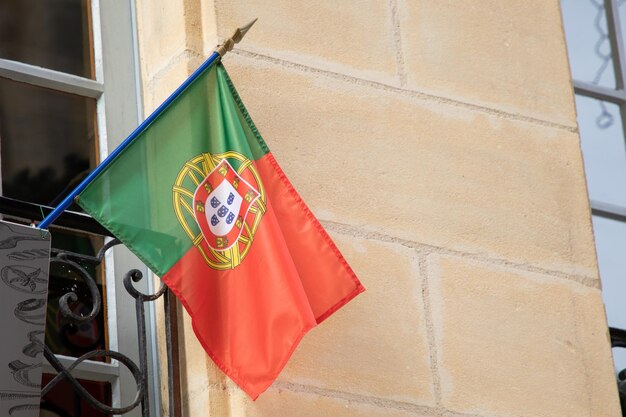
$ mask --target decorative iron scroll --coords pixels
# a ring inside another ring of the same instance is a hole
[[[166,308],[170,307],[167,301],[167,287],[163,284],[155,294],[145,294],[136,289],[133,284],[139,281],[144,277],[139,270],[133,269],[125,274],[123,281],[125,289],[135,300],[135,308],[136,312],[139,359],[138,365],[126,355],[112,350],[95,350],[87,353],[76,359],[70,366],[66,367],[59,361],[48,346],[44,346],[44,355],[53,368],[58,372],[56,376],[42,388],[42,397],[48,393],[51,389],[64,379],[71,384],[74,391],[92,407],[104,413],[111,414],[125,414],[141,405],[142,417],[150,417],[150,407],[148,391],[148,354],[145,315],[145,303],[154,301],[165,295]],[[70,372],[85,360],[106,358],[118,360],[122,364],[131,372],[136,384],[136,394],[134,400],[130,403],[115,407],[104,404],[92,396]],[[102,300],[95,280],[80,263],[96,266],[102,263],[106,251],[115,246],[121,244],[120,240],[114,239],[104,245],[96,256],[90,256],[56,249],[52,249],[51,265],[55,263],[69,267],[78,274],[87,286],[91,300],[91,311],[84,315],[78,315],[71,311],[69,304],[78,301],[78,295],[73,292],[65,293],[59,300],[59,307],[65,318],[76,324],[92,321],[99,313],[102,306]],[[166,316],[166,334],[168,350],[169,388],[170,415],[173,416],[175,397],[172,392],[173,382],[170,322]]]

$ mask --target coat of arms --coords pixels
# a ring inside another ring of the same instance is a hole
[[[218,154],[203,153],[189,160],[180,171],[173,188],[174,211],[181,225],[210,268],[220,270],[233,269],[241,263],[251,248],[255,234],[266,209],[265,192],[258,172],[252,162],[239,153],[232,151]]]
[[[215,250],[224,251],[232,247],[237,242],[250,207],[261,194],[236,173],[227,160],[223,159],[198,186],[194,194],[194,210],[196,220],[208,245]]]

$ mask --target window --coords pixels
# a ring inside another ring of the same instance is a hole
[[[84,176],[138,124],[139,116],[134,29],[134,3],[91,0],[1,0],[0,5],[0,173],[3,201],[16,200],[17,211],[6,217],[14,221],[41,220],[41,216],[28,203],[54,207]],[[74,358],[94,349],[105,348],[123,352],[138,362],[134,301],[121,286],[121,276],[134,267],[148,276],[148,270],[128,251],[120,247],[106,258],[105,265],[88,271],[96,278],[103,300],[102,313],[92,322],[78,326],[66,321],[58,311],[58,298],[70,288],[79,294],[79,301],[71,306],[78,314],[90,309],[85,286],[73,271],[52,266],[46,327],[46,343],[66,365]],[[101,362],[87,361],[79,367],[78,375],[90,393],[102,401],[117,406],[132,403],[135,393],[134,382],[129,372],[115,360]],[[53,247],[94,256],[106,242],[104,237],[87,231],[58,226],[51,227]],[[57,386],[46,401],[46,406],[58,413],[72,413],[84,406],[81,401],[67,396],[64,386]],[[150,392],[151,404],[159,404],[158,391],[153,386]],[[155,349],[150,352],[150,363],[156,361]],[[151,287],[151,279],[143,279],[142,286]],[[149,338],[154,339],[154,330],[148,325]],[[44,373],[52,373],[52,367],[44,365]],[[158,415],[158,407],[152,407],[153,415]],[[139,416],[140,409],[127,415]],[[153,288],[142,288],[147,293],[153,292]],[[134,320],[120,320],[130,316]]]
[[[626,22],[626,5],[624,0],[562,0],[562,12],[576,99],[576,106],[589,195],[593,217],[593,224],[605,305],[609,326],[626,330],[626,236],[626,71],[623,28]],[[616,371],[626,370],[626,349],[613,349]]]

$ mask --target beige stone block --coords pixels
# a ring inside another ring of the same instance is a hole
[[[576,125],[573,95],[558,1],[533,0],[525,2],[493,0],[484,1],[460,0],[433,1],[429,0],[400,0],[401,35],[408,76],[409,87],[490,107],[496,107],[509,112],[518,113],[571,126]]]
[[[361,0],[357,2],[326,0],[311,2],[296,2],[288,0],[250,0],[243,2],[224,0],[216,0],[218,34],[223,38],[230,36],[235,28],[247,23],[256,17],[260,18],[241,45],[242,49],[260,53],[314,67],[368,79],[391,83],[395,83],[396,66],[390,10],[386,1],[370,0]]]
[[[578,137],[575,133],[534,123],[508,119],[492,114],[335,79],[232,54],[228,58],[227,66],[253,119],[288,176],[318,217],[407,240],[524,263],[595,277],[597,273],[588,203]]]
[[[171,59],[185,50],[187,36],[185,10],[185,0],[137,0],[137,19],[139,47],[142,71],[142,77],[150,79],[169,63]]]
[[[200,15],[202,31],[202,47],[203,55],[208,57],[220,42],[217,31],[217,23],[216,6],[214,0],[200,0]]]
[[[157,343],[156,346],[159,366],[155,371],[162,377],[161,382],[157,388],[160,392],[161,400],[159,404],[155,404],[154,406],[163,409],[168,407],[168,382],[166,377],[167,375],[167,347],[166,343]],[[165,328],[165,319],[163,297],[159,297],[154,303],[155,321],[156,325],[154,329],[156,334],[156,341],[166,341]],[[157,276],[152,276],[153,284],[154,288],[159,288],[161,284],[160,280]]]
[[[437,350],[443,405],[456,411],[484,415],[537,417],[542,416],[620,416],[616,386],[612,366],[610,346],[606,336],[607,327],[599,290],[548,276],[523,272],[477,263],[461,258],[432,256],[428,268],[431,303]]]
[[[216,27],[216,23],[214,19],[214,13],[206,9],[212,6],[212,1],[208,2],[205,0],[183,0],[184,27],[180,29],[185,31],[185,48],[188,50],[203,56],[204,32],[205,28],[209,35]],[[204,13],[207,13],[205,17]]]
[[[182,401],[185,406],[190,412],[186,414],[190,416],[201,415],[196,413],[205,410],[208,405],[208,387],[211,382],[209,378],[211,375],[211,360],[205,352],[195,335],[192,326],[190,317],[179,304],[178,336],[180,341],[179,348],[180,346],[179,355]]]
[[[153,77],[143,79],[144,87],[144,111],[146,118],[155,109],[180,86],[201,62],[200,58],[186,54],[182,54],[169,62],[169,64]]]
[[[329,389],[417,404],[434,405],[433,385],[425,323],[418,264],[414,251],[399,245],[354,238],[348,236],[333,234],[333,238],[367,290],[307,334],[278,379]]]
[[[326,396],[312,392],[296,392],[284,389],[277,389],[271,388],[259,397],[256,401],[252,401],[241,392],[212,388],[209,396],[213,398],[210,409],[191,416],[200,415],[220,416],[225,415],[233,417],[274,417],[287,416],[310,417],[410,417],[425,417],[436,413],[429,414],[396,408],[388,404],[378,404],[368,401],[348,400]]]
[[[185,336],[184,340],[186,356],[185,361],[186,370],[189,382],[187,391],[191,392],[190,397],[193,397],[200,392],[205,392],[210,386],[215,387],[223,387],[227,386],[233,389],[237,386],[230,378],[223,373],[206,353],[206,352],[199,342],[192,328],[191,320],[185,311]]]
[[[592,296],[578,299],[575,319],[577,323],[577,333],[580,345],[586,347],[585,360],[587,365],[585,376],[589,393],[589,408],[593,411],[590,415],[620,416],[618,401],[618,395],[614,377],[614,366],[612,360],[607,358],[607,345],[610,345],[610,337],[608,333],[605,309],[600,295],[598,291]]]

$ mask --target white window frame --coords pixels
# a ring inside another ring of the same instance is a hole
[[[99,146],[99,156],[101,161],[138,125],[142,118],[140,79],[137,47],[135,1],[91,0],[95,80],[15,61],[0,58],[0,77],[72,94],[96,99]],[[106,305],[107,309],[108,349],[121,352],[139,364],[136,320],[134,300],[123,287],[122,276],[131,269],[139,269],[145,278],[135,286],[138,290],[150,294],[154,292],[153,275],[140,261],[125,248],[119,245],[105,255]],[[112,406],[119,407],[132,403],[136,394],[135,382],[131,374],[115,359],[109,363],[85,361],[72,371],[76,377],[89,380],[110,382],[112,390]],[[148,367],[150,415],[157,417],[161,416],[161,408],[154,303],[146,303],[146,323],[148,346]],[[75,358],[56,355],[65,366],[69,366]],[[138,417],[142,415],[140,406],[123,416]],[[43,372],[55,374],[54,369],[45,362]]]

